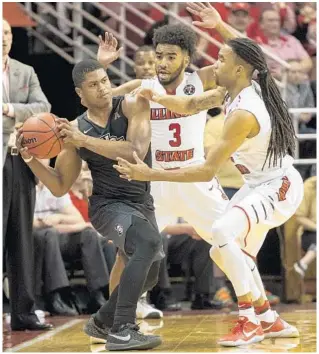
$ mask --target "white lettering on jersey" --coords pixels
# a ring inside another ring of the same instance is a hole
[[[199,164],[204,161],[204,130],[206,122],[206,110],[194,115],[185,115],[172,112],[161,105],[154,102],[150,102],[151,110],[152,138],[151,142],[153,167],[167,169]],[[178,96],[200,95],[204,92],[202,83],[197,73],[185,73],[183,81],[177,88],[175,94]],[[157,78],[142,80],[142,87],[150,88],[160,94],[166,94],[165,88],[159,82]]]

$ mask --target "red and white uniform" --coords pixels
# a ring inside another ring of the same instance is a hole
[[[277,166],[273,167],[272,160],[270,166],[268,159],[265,163],[271,132],[271,122],[270,117],[261,96],[259,85],[254,82],[252,85],[242,90],[232,102],[228,100],[225,107],[226,115],[226,121],[230,114],[236,110],[244,110],[253,114],[259,123],[260,129],[259,133],[254,137],[245,141],[233,155],[232,159],[235,165],[241,172],[245,181],[244,186],[234,195],[229,204],[227,210],[233,207],[238,207],[243,210],[247,217],[248,223],[248,229],[239,239],[241,243],[241,248],[251,255],[256,256],[264,241],[266,235],[269,229],[279,226],[289,219],[295,212],[302,200],[303,196],[303,181],[299,173],[293,166],[293,158],[288,155],[283,157],[281,165],[279,158]],[[220,222],[230,225],[226,213]]]
[[[151,144],[153,169],[173,169],[199,165],[204,162],[204,133],[207,110],[193,115],[183,115],[172,112],[158,103],[150,102],[151,112],[152,135]],[[195,228],[199,235],[208,241],[211,237],[211,223],[222,215],[228,203],[227,198],[215,177],[210,183],[186,183],[152,182],[152,192],[155,202],[157,220],[160,230],[169,224],[176,223],[176,217],[182,217]],[[185,73],[183,80],[174,93],[178,96],[201,95],[204,91],[202,81],[196,72],[192,73]],[[150,88],[160,94],[166,94],[166,90],[160,83],[157,77],[151,79],[143,80],[141,87]]]

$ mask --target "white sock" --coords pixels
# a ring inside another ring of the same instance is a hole
[[[302,269],[303,267],[305,271],[306,270],[308,269],[308,265],[300,260],[299,262],[302,267]]]
[[[270,309],[267,310],[267,311],[261,314],[257,315],[257,318],[261,321],[271,323],[275,321],[276,319],[276,317],[275,312]]]
[[[245,309],[239,309],[239,317],[247,317],[249,320],[250,321],[257,324],[258,322],[258,320],[254,311],[254,309],[252,306],[251,308]]]
[[[140,297],[140,299],[146,299],[147,295],[147,292],[143,293]]]

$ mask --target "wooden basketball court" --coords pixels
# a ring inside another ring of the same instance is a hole
[[[225,348],[217,345],[216,340],[230,329],[237,317],[235,313],[227,314],[215,311],[186,311],[173,313],[165,313],[164,319],[156,320],[139,321],[143,332],[154,333],[161,335],[164,343],[153,351],[164,352],[290,352],[316,352],[316,309],[315,304],[302,305],[283,305],[278,308],[283,319],[296,326],[300,332],[300,338],[284,339],[268,339],[258,344],[237,348]],[[4,344],[3,351],[19,352],[105,352],[105,344],[90,344],[90,339],[83,333],[82,328],[88,316],[80,316],[82,317],[70,318],[53,317],[48,320],[55,324],[55,330],[43,333],[31,332],[11,332],[4,323]]]

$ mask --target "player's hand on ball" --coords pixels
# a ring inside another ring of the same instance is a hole
[[[199,27],[206,28],[215,28],[218,24],[222,22],[222,19],[220,15],[217,10],[208,3],[201,3],[197,2],[199,3],[187,3],[187,10],[192,14],[196,16],[200,17],[201,21],[193,21],[192,24]]]
[[[129,181],[133,180],[144,181],[148,181],[150,180],[151,170],[138,156],[136,152],[133,152],[133,156],[137,164],[133,164],[124,159],[117,157],[118,165],[113,165],[114,168],[120,173],[120,177]]]
[[[67,144],[71,144],[77,148],[83,147],[85,143],[86,139],[86,136],[74,125],[65,119],[61,118],[60,117],[57,121],[58,126],[60,134],[61,138],[62,136],[63,143]]]
[[[17,148],[20,153],[21,157],[26,160],[30,159],[32,156],[29,152],[27,147],[23,147],[23,138],[24,140],[23,133],[23,129],[21,128],[17,130],[16,143]]]
[[[106,32],[105,33],[104,39],[100,34],[99,39],[99,47],[97,55],[97,60],[106,68],[109,64],[118,59],[123,49],[122,47],[117,50],[118,41],[117,40],[113,35],[112,33]]]

